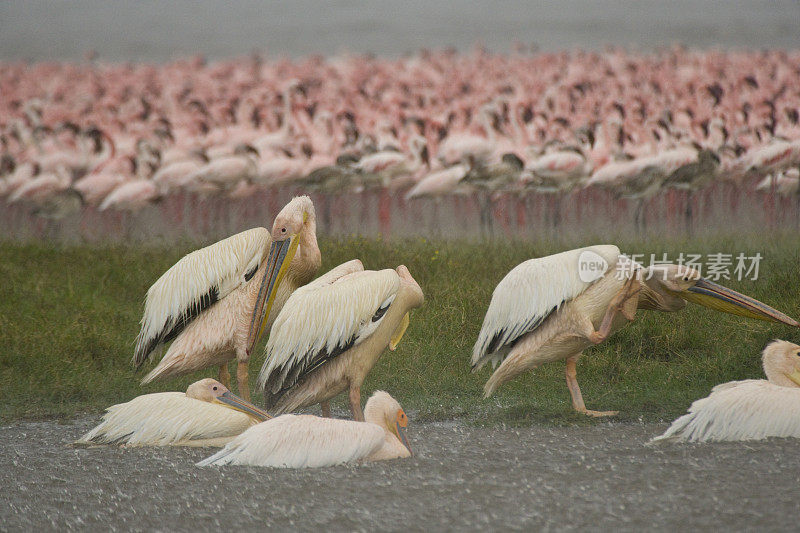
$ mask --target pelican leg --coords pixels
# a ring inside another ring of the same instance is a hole
[[[331,416],[330,404],[329,401],[322,401],[324,402],[320,402],[320,404],[322,412],[322,416],[326,418],[330,418]]]
[[[231,384],[230,383],[231,376],[228,368],[228,364],[226,363],[219,366],[219,380],[226,388],[230,389]]]
[[[349,393],[349,397],[351,408],[353,415],[353,419],[356,421],[365,421],[360,401],[360,386],[351,386]]]
[[[626,319],[630,321],[634,319],[636,310],[638,306],[638,300],[633,298],[641,291],[641,287],[635,273],[628,280],[623,287],[611,301],[608,307],[600,326],[599,330],[595,331],[592,325],[588,324],[586,335],[590,342],[594,344],[598,344],[606,340],[611,331],[612,324],[617,313],[621,313]]]
[[[245,400],[249,402],[250,400],[250,395],[248,381],[248,361],[239,361],[237,367],[237,381],[239,393],[241,397]]]
[[[576,411],[587,415],[596,417],[611,416],[617,415],[619,411],[600,411],[588,410],[585,405],[577,379],[576,363],[581,353],[567,358],[566,363],[566,380],[572,399],[573,406]]]

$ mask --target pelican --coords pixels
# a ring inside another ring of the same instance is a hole
[[[185,393],[175,392],[166,392],[142,395],[128,402],[109,407],[100,424],[78,440],[75,444],[122,444],[134,446],[148,445],[157,446],[175,445],[180,446],[222,446],[251,426],[270,418],[264,411],[233,394],[222,384],[212,378],[205,378],[190,385]]]
[[[800,345],[777,339],[765,348],[762,355],[763,368],[768,380],[752,380],[734,381],[715,386],[708,397],[694,401],[687,414],[675,420],[665,433],[655,438],[653,442],[666,440],[695,442],[759,440],[771,437],[791,437],[800,438]]]
[[[598,245],[569,251],[524,262],[511,270],[495,289],[472,355],[472,370],[477,371],[489,361],[497,368],[484,386],[485,397],[492,395],[499,386],[523,372],[553,361],[566,360],[566,379],[575,410],[593,416],[608,416],[618,414],[613,411],[594,411],[586,409],[576,377],[576,363],[583,350],[604,340],[615,331],[634,318],[637,308],[670,312],[682,309],[688,301],[728,313],[800,327],[800,323],[767,305],[703,278],[698,271],[683,265],[659,265],[645,269],[621,254],[615,245]]]
[[[316,226],[314,206],[308,196],[296,197],[283,208],[275,219],[271,233],[264,228],[250,229],[187,255],[161,276],[147,292],[140,333],[137,337],[133,361],[138,369],[159,346],[173,341],[160,363],[142,380],[143,384],[159,379],[182,375],[212,366],[219,366],[220,382],[230,388],[228,364],[234,358],[238,360],[237,377],[239,393],[249,402],[248,363],[252,349],[265,330],[269,328],[291,293],[312,279],[322,261],[316,238]]]
[[[386,347],[394,351],[408,326],[410,310],[422,305],[424,299],[422,291],[405,266],[377,271],[364,271],[360,260],[353,260],[334,269],[293,293],[274,322],[266,347],[266,356],[256,387],[265,392],[266,408],[280,414],[318,403],[322,406],[323,416],[330,416],[328,400],[347,389],[354,420],[364,421],[360,397],[360,386]]]
[[[227,444],[222,450],[197,464],[199,466],[246,465],[291,468],[315,468],[355,462],[385,460],[409,457],[412,453],[405,434],[408,418],[397,401],[384,391],[376,391],[368,401],[365,408],[365,422],[323,418],[311,415],[283,415],[253,426]]]

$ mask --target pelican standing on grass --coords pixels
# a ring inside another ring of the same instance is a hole
[[[258,379],[258,389],[265,391],[265,408],[278,415],[320,402],[324,416],[330,416],[329,400],[347,389],[354,420],[364,421],[360,397],[360,386],[386,347],[394,351],[409,324],[410,310],[422,305],[424,299],[422,290],[403,264],[395,270],[364,271],[360,260],[354,260],[337,267],[292,294],[273,324],[266,348],[266,358]]]
[[[309,415],[283,415],[255,425],[234,439],[216,454],[200,462],[198,466],[246,465],[291,468],[305,468],[322,467],[355,462],[385,460],[408,457],[412,455],[405,433],[408,419],[398,402],[385,392],[377,390],[368,401],[365,408],[365,422],[325,418]]]
[[[635,317],[637,308],[669,312],[680,310],[690,301],[724,312],[799,327],[797,321],[760,302],[703,278],[698,271],[681,265],[659,265],[645,269],[621,254],[615,245],[599,245],[565,252],[524,262],[511,270],[495,289],[471,358],[472,370],[477,371],[488,362],[498,366],[484,387],[485,398],[492,395],[499,386],[525,371],[553,361],[566,360],[566,379],[575,410],[593,416],[616,415],[611,411],[604,412],[587,410],[576,378],[576,363],[583,350],[599,343]]]
[[[771,437],[791,437],[800,438],[800,345],[777,339],[765,348],[762,355],[763,368],[768,380],[752,380],[734,381],[715,386],[708,397],[695,401],[687,414],[675,420],[667,431],[652,441],[687,441],[691,442],[759,440]]]
[[[109,407],[100,424],[78,440],[75,444],[110,444],[165,446],[169,445],[188,446],[222,446],[251,426],[270,418],[266,412],[231,393],[224,385],[209,377],[189,385],[185,394],[178,392],[166,392],[142,395],[126,403]]]
[[[314,206],[307,196],[293,198],[276,217],[271,233],[264,228],[255,228],[238,234],[187,255],[161,276],[147,292],[140,333],[137,338],[133,361],[138,369],[159,346],[173,341],[160,363],[142,380],[143,385],[157,379],[182,375],[212,366],[219,366],[220,382],[230,387],[229,361],[238,360],[237,379],[240,394],[249,401],[248,364],[251,351],[264,331],[268,329],[292,292],[312,279],[322,262],[317,242]]]

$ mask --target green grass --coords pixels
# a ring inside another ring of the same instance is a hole
[[[140,394],[162,390],[182,390],[201,374],[142,387],[130,361],[145,292],[155,279],[193,246],[147,247],[100,247],[0,244],[0,379],[0,419],[66,417],[83,412],[96,412]],[[366,239],[333,240],[322,237],[323,270],[357,256],[370,269],[407,265],[426,293],[426,305],[412,314],[411,326],[396,352],[385,352],[362,390],[365,396],[378,387],[390,391],[416,419],[433,420],[459,418],[475,423],[593,423],[572,411],[561,362],[547,365],[504,385],[492,399],[482,400],[482,387],[490,372],[487,368],[475,375],[469,373],[469,357],[494,287],[513,266],[524,260],[592,242],[564,242],[464,244],[418,240],[388,243]],[[621,410],[620,420],[658,420],[673,417],[716,384],[735,379],[760,377],[760,349],[775,336],[798,342],[800,335],[789,327],[720,314],[692,305],[681,313],[640,312],[636,321],[599,346],[586,351],[577,370],[588,408]],[[793,236],[740,243],[733,239],[675,240],[665,243],[631,241],[619,244],[625,252],[667,253],[674,258],[680,250],[702,252],[760,252],[763,256],[759,281],[724,282],[793,316],[800,316],[800,297],[794,283],[800,273],[800,238]],[[257,356],[250,366],[255,376],[262,362]],[[333,404],[344,408],[343,397]],[[216,376],[216,370],[208,370],[205,375]]]

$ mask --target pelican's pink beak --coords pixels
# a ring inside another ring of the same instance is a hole
[[[216,401],[235,410],[242,412],[260,421],[264,421],[273,417],[269,414],[253,404],[228,391],[227,391],[216,398]]]

